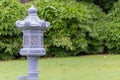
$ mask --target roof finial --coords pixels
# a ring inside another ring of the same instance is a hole
[[[35,15],[36,14],[37,16],[37,10],[34,6],[33,4],[29,9],[28,12],[29,15]]]

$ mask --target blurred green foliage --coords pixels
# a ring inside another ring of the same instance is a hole
[[[35,4],[38,10],[39,10],[39,14],[38,12],[40,18],[45,19],[51,23],[51,27],[45,32],[45,45],[47,49],[48,56],[74,56],[82,54],[89,54],[102,53],[104,49],[103,45],[103,41],[104,37],[99,33],[103,31],[103,27],[98,26],[94,23],[101,22],[105,15],[100,8],[96,6],[93,4],[81,2],[79,3],[75,1],[69,1],[69,3],[66,1],[62,1],[58,0],[58,1],[53,0],[49,0],[45,1],[44,0],[40,0]],[[39,5],[39,4],[43,4],[44,5]]]
[[[119,6],[120,0],[119,2],[115,4],[114,8],[106,15],[100,8],[92,3],[82,1],[78,2],[74,0],[45,0],[31,1],[30,3],[22,4],[18,1],[12,0],[1,0],[0,3],[0,54],[0,59],[5,60],[10,59],[14,59],[20,57],[19,52],[19,51],[22,46],[22,34],[21,30],[16,28],[15,25],[15,21],[19,20],[19,19],[23,20],[27,15],[27,10],[31,5],[32,3],[38,10],[38,15],[40,18],[50,22],[51,26],[45,32],[44,37],[45,47],[47,51],[47,56],[63,57],[64,56],[74,56],[87,54],[108,53],[119,53],[119,44],[120,46],[119,39],[120,41],[119,34],[120,36],[119,27]]]
[[[25,9],[22,4],[21,4],[14,0],[1,0],[0,3],[0,59],[4,59],[5,60],[9,59],[13,59],[18,56],[18,52],[21,46],[21,40],[22,34],[21,36],[21,31],[16,28],[15,26],[15,22],[18,18],[19,19],[23,18],[25,14],[24,15]]]
[[[120,3],[120,0],[116,3],[115,3],[113,8],[112,9],[107,15],[105,19],[106,20],[105,23],[104,23],[107,30],[107,39],[106,44],[108,47],[109,54],[110,53],[120,53],[120,5],[119,7]]]
[[[119,0],[75,0],[79,2],[82,1],[93,3],[99,6],[100,6],[100,9],[101,7],[103,11],[107,13],[108,13],[109,9],[110,11],[112,7],[113,7],[114,3],[118,1]]]

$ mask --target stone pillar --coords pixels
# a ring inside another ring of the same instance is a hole
[[[50,23],[46,21],[40,19],[37,15],[37,9],[33,6],[32,5],[30,9],[29,7],[28,14],[28,16],[22,21],[16,21],[16,26],[22,30],[23,34],[23,47],[24,48],[20,49],[20,54],[23,56],[27,56],[28,62],[28,80],[38,80],[38,60],[39,56],[42,56],[46,54],[46,51],[43,46],[43,36],[44,30],[48,28],[50,25]],[[18,80],[21,80],[23,77],[19,77],[22,78]],[[26,79],[22,79],[24,80],[26,80]],[[25,75],[24,77],[25,78]]]
[[[35,57],[28,56],[27,59],[28,57],[28,80],[38,80],[38,57],[37,56]]]

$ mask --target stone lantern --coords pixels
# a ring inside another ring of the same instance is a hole
[[[40,19],[37,15],[37,10],[32,4],[31,8],[29,8],[28,12],[28,16],[22,21],[16,21],[16,26],[22,30],[23,34],[23,47],[24,48],[20,49],[20,55],[25,56],[27,56],[28,62],[28,77],[27,75],[28,80],[38,80],[38,60],[39,56],[42,56],[46,54],[46,51],[43,46],[43,34],[44,30],[48,28],[50,25],[50,23],[46,21]],[[27,79],[22,79],[22,78],[19,80],[25,80]]]

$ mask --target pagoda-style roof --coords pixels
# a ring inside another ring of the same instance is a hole
[[[21,30],[32,29],[38,29],[43,30],[50,26],[50,23],[46,21],[40,19],[37,15],[37,10],[32,4],[31,8],[28,9],[28,16],[22,21],[16,21],[16,25],[17,27],[23,29]]]

